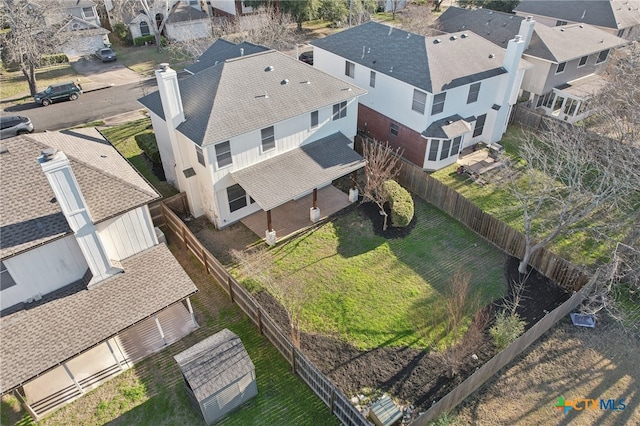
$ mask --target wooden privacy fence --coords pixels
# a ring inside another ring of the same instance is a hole
[[[582,289],[575,293],[566,301],[544,317],[531,328],[505,349],[492,358],[464,381],[441,399],[422,415],[413,422],[411,426],[425,426],[442,414],[448,412],[481,386],[489,379],[531,345],[560,320],[576,308],[588,293],[598,278],[596,273]]]
[[[193,254],[204,266],[206,270],[229,296],[232,301],[249,317],[259,330],[291,365],[293,370],[331,410],[334,415],[345,425],[352,426],[370,426],[370,423],[331,382],[328,378],[315,367],[293,344],[288,336],[286,336],[250,293],[235,280],[218,261],[199,241],[182,221],[165,203],[161,202],[156,206],[151,207],[152,215],[157,214],[160,220],[156,223],[154,215],[154,224],[161,224],[179,239],[185,248]],[[173,202],[180,205],[177,197]]]

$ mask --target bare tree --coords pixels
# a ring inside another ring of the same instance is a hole
[[[181,0],[121,0],[113,2],[114,8],[108,12],[117,20],[123,22],[128,25],[130,22],[124,22],[125,17],[135,17],[140,13],[144,13],[148,17],[149,29],[154,36],[157,50],[162,50],[162,41],[161,36],[167,21],[175,11],[180,1]]]
[[[56,0],[47,1],[37,0],[2,0],[1,7],[2,27],[8,27],[9,31],[0,34],[0,43],[3,47],[3,53],[7,61],[18,63],[21,71],[27,80],[30,92],[33,97],[37,92],[36,69],[40,66],[43,56],[49,54],[58,53],[61,45],[72,40],[77,34],[71,31],[60,31],[69,22],[69,15],[64,12],[64,7],[60,1]]]
[[[363,157],[366,159],[364,188],[360,188],[363,195],[363,202],[373,202],[378,206],[380,213],[384,219],[383,230],[387,229],[388,216],[384,208],[384,206],[387,201],[387,195],[383,188],[384,182],[393,179],[399,174],[401,166],[400,161],[400,157],[402,153],[399,148],[391,149],[388,142],[382,143],[374,140],[370,142],[363,140],[362,147]]]
[[[436,21],[436,17],[432,12],[428,5],[416,4],[411,3],[399,14],[400,18],[400,25],[402,29],[414,33],[427,37],[438,35],[444,33],[435,27]]]
[[[303,304],[306,298],[304,285],[290,276],[280,276],[276,277],[273,273],[274,261],[269,251],[262,249],[258,249],[251,251],[246,251],[232,250],[232,255],[234,259],[239,265],[243,274],[246,279],[255,281],[262,287],[266,289],[281,305],[286,311],[289,323],[292,342],[296,347],[300,348],[300,326]]]
[[[620,228],[628,224],[629,212],[633,210],[634,197],[638,196],[640,180],[638,164],[640,153],[637,148],[622,145],[618,141],[596,135],[583,126],[574,126],[553,120],[547,120],[548,129],[537,134],[523,133],[519,148],[520,161],[507,161],[512,178],[507,185],[523,214],[525,248],[519,267],[520,273],[525,273],[532,255],[560,236],[579,231],[587,232],[604,231],[608,228]]]

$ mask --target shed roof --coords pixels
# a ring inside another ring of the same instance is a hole
[[[254,366],[248,354],[239,337],[228,329],[223,330],[209,337],[178,354],[173,356],[198,401],[202,401],[254,370]]]
[[[349,147],[351,141],[340,132],[334,134],[231,173],[234,180],[241,185],[263,210],[268,211],[293,199],[298,196],[361,168],[365,166],[365,161],[359,154]]]

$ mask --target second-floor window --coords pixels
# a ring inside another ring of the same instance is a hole
[[[261,130],[262,152],[265,152],[274,149],[276,145],[274,131],[274,127],[270,126]]]
[[[566,67],[566,62],[562,62],[557,65],[556,74],[558,74],[563,73]]]
[[[232,158],[230,148],[230,141],[224,141],[226,142],[219,143],[215,145],[216,158],[217,168],[222,168],[228,166],[232,164]]]
[[[370,87],[376,88],[375,87],[376,77],[376,72],[372,71],[370,71],[370,84],[369,82]]]
[[[92,18],[96,17],[95,16],[94,12],[92,7],[83,7],[82,9],[85,19]]]
[[[318,126],[319,122],[318,110],[311,112],[311,128],[314,128]]]
[[[579,62],[578,67],[582,67],[582,66],[586,65],[586,64],[588,60],[588,56],[584,56],[580,58]]]
[[[349,77],[354,78],[355,74],[355,64],[351,62],[347,61],[345,61],[345,75]]]
[[[433,107],[432,105],[431,115],[434,115],[443,112],[446,98],[446,92],[442,92],[434,96]]]
[[[412,110],[413,110],[422,114],[424,115],[427,96],[428,95],[424,92],[414,89],[413,95],[412,106]]]
[[[481,84],[479,81],[478,83],[474,83],[470,85],[467,101],[467,104],[473,103],[477,101],[480,89]]]
[[[335,103],[333,106],[333,121],[346,117],[347,113],[347,103],[348,102],[344,101],[336,105]]]
[[[204,155],[203,151],[201,147],[196,145],[195,147],[197,156],[198,163],[199,163],[203,166],[205,166],[205,162]]]
[[[477,118],[473,134],[473,138],[474,137],[482,135],[484,126],[486,121],[486,115],[488,114],[484,114],[482,115],[481,115]]]
[[[599,64],[607,60],[609,52],[609,49],[605,50],[600,52],[596,61],[596,64]]]
[[[245,191],[238,183],[227,188],[227,193],[229,205],[230,212],[232,213],[242,208],[247,206],[247,199]]]

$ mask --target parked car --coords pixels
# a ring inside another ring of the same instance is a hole
[[[115,53],[111,48],[101,48],[96,51],[95,54],[96,57],[103,62],[107,62],[116,61],[117,57]]]
[[[18,116],[4,116],[0,118],[0,139],[3,139],[23,134],[32,133],[34,129],[33,125],[31,121],[28,117]]]
[[[306,63],[310,65],[313,65],[313,51],[307,51],[309,52],[304,52],[299,55],[299,60]]]
[[[42,92],[37,93],[34,97],[35,102],[44,105],[42,106],[47,106],[54,102],[61,100],[76,100],[82,92],[82,89],[80,85],[73,82],[67,82],[69,83],[56,84],[50,85],[47,89]]]

